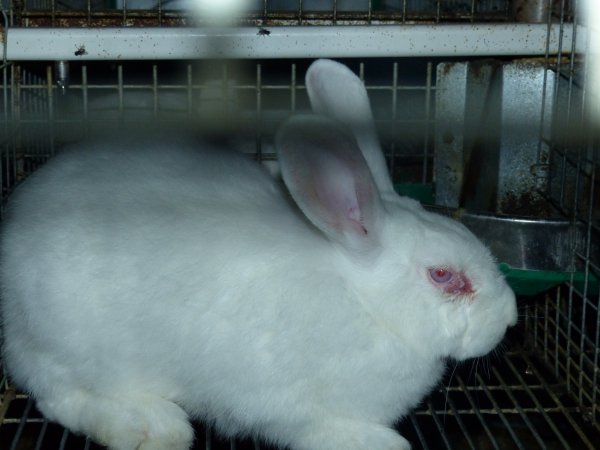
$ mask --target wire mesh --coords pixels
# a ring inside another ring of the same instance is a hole
[[[451,369],[441,386],[397,426],[417,449],[560,449],[594,449],[600,441],[600,299],[599,295],[600,259],[596,248],[600,243],[599,183],[596,169],[600,162],[597,136],[587,118],[585,61],[566,47],[555,57],[545,56],[539,123],[528,124],[539,128],[536,167],[531,167],[541,193],[554,210],[582,231],[581,242],[573,243],[571,277],[567,283],[541,295],[520,299],[522,315],[519,326],[505,346],[511,350],[491,358]],[[263,162],[275,159],[271,138],[278,124],[291,113],[309,109],[302,78],[310,60],[289,61],[201,62],[174,61],[71,63],[67,88],[60,88],[55,67],[44,63],[2,64],[2,200],[7,197],[15,185],[39,167],[58,148],[86,137],[134,124],[154,121],[172,126],[191,125],[203,131],[226,132],[233,128],[243,136],[241,148]],[[366,59],[344,61],[365,81],[393,180],[404,183],[434,183],[436,97],[438,60],[383,60]],[[413,21],[513,21],[515,12],[507,0],[466,0],[326,2],[259,0],[245,19],[258,24],[401,23]],[[8,3],[7,21],[26,26],[186,24],[188,15],[173,2],[98,1],[14,0]],[[44,419],[27,396],[15,390],[5,375],[0,386],[0,447],[11,449],[35,448],[86,449],[100,448],[94,443]],[[265,444],[255,440],[229,441],[198,427],[196,449],[269,449]],[[578,18],[571,1],[554,2],[545,19],[576,30]]]
[[[244,21],[259,21],[271,24],[278,23],[282,24],[373,23],[420,21],[506,21],[513,13],[510,0],[251,0],[244,2],[245,8]],[[196,5],[192,0],[35,0],[17,1],[13,0],[11,4],[21,19],[25,19],[30,23],[41,23],[48,24],[48,16],[51,16],[50,24],[59,26],[69,22],[105,23],[109,22],[136,23],[155,23],[185,24],[189,19],[202,20],[201,16],[193,15]]]
[[[85,137],[141,123],[157,122],[167,126],[189,127],[202,132],[225,133],[234,130],[246,140],[240,144],[246,152],[256,154],[258,159],[274,160],[272,137],[277,126],[293,112],[308,109],[308,98],[302,80],[309,61],[299,61],[295,63],[273,61],[236,63],[204,62],[156,62],[71,64],[69,87],[65,94],[54,81],[54,71],[51,65],[38,64],[16,67],[13,72],[15,87],[10,84],[5,88],[13,102],[9,126],[20,145],[14,162],[10,166],[16,174],[10,178],[7,189],[33,171],[54,152],[54,147],[78,141]],[[373,102],[373,108],[384,147],[396,179],[406,182],[432,182],[433,92],[436,88],[432,61],[417,61],[406,71],[407,61],[385,61],[368,64],[352,62],[355,69],[363,75]]]
[[[566,382],[555,376],[537,352],[528,350],[517,343],[511,343],[511,350],[492,358],[451,368],[440,388],[430,396],[413,412],[397,425],[398,430],[412,443],[414,449],[480,449],[595,449],[600,436],[600,430],[589,421],[588,409],[580,407],[576,398],[568,394]],[[6,407],[0,429],[0,443],[7,449],[27,448],[96,449],[102,448],[82,436],[75,435],[43,418],[31,400],[8,386],[4,379],[2,396]],[[198,425],[195,448],[209,450],[246,449],[274,450],[268,444],[256,439],[228,440]]]

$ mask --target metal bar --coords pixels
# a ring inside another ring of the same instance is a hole
[[[50,149],[50,154],[54,156],[55,150],[55,130],[56,126],[55,121],[55,108],[54,91],[53,70],[52,66],[48,65],[46,70],[47,90],[47,106],[48,120],[50,128],[50,137],[49,141]]]
[[[290,110],[294,113],[296,110],[296,101],[297,79],[297,74],[296,63],[292,63],[290,71]]]
[[[66,448],[67,440],[69,436],[70,433],[69,433],[68,429],[64,428],[63,431],[59,445],[59,450],[63,450]]]
[[[15,450],[20,447],[19,442],[24,430],[25,424],[26,426],[28,416],[33,405],[33,400],[30,398],[28,398],[25,408],[23,412],[19,421],[19,425],[17,430],[13,438],[12,443],[9,450]]]
[[[490,391],[485,381],[480,375],[476,373],[475,377],[478,382],[483,388],[486,395],[492,404],[502,422],[505,426],[516,446],[521,450],[525,450],[520,440],[516,434],[507,418],[498,404],[496,400]]]
[[[261,136],[263,128],[264,123],[263,122],[262,99],[262,66],[260,63],[256,65],[256,118],[257,122],[256,127],[256,134],[255,138],[256,142],[256,147],[257,151],[255,157],[258,162],[262,162],[262,143]]]
[[[563,416],[573,428],[580,438],[590,450],[596,449],[596,446],[590,442],[585,432],[581,428],[575,419],[571,415],[568,408],[564,406],[558,397],[545,381],[526,353],[523,353],[523,357],[532,368],[534,374],[538,379],[546,392],[559,407]],[[516,375],[521,378],[516,368],[511,363],[511,368]],[[563,439],[560,434],[561,442],[566,448],[570,448]],[[536,404],[538,404],[537,399],[533,399]],[[554,432],[554,427],[552,426]]]
[[[428,123],[431,119],[431,88],[432,82],[433,64],[430,62],[427,63],[426,79],[425,102],[425,122]],[[428,153],[430,137],[430,126],[425,126],[424,147],[423,166],[422,179],[422,183],[427,183],[428,163]]]
[[[526,389],[527,393],[545,420],[549,427],[560,442],[564,449],[570,449],[571,447],[567,442],[552,419],[548,415],[545,408],[541,404],[539,400],[527,384],[526,384],[518,370],[509,358],[504,357],[505,361],[519,381]],[[563,406],[559,398],[552,393],[545,381],[533,363],[524,351],[521,355],[543,386],[554,402],[562,411],[564,415],[572,426],[576,429],[578,428],[573,419],[566,409]],[[578,433],[583,440],[586,436],[578,429]]]
[[[447,403],[450,407],[453,416],[456,420],[458,425],[471,449],[474,450],[478,450],[474,443],[462,419],[461,420],[461,415],[458,411],[457,407],[456,407],[452,398],[447,390],[446,395],[446,399]]]
[[[444,427],[440,421],[437,414],[430,401],[428,399],[427,403],[428,409],[434,422],[443,441],[445,446],[448,450],[452,450],[452,447],[444,431]]]
[[[549,344],[554,343],[555,347],[554,355],[553,356],[555,364],[555,376],[559,377],[560,373],[559,368],[565,370],[565,377],[569,372],[567,371],[568,367],[566,363],[562,364],[560,359],[573,359],[572,366],[578,370],[583,371],[583,367],[578,365],[574,360],[574,358],[569,358],[569,354],[566,349],[560,348],[560,337],[565,341],[570,340],[573,347],[577,348],[576,342],[572,340],[572,337],[568,335],[565,331],[561,329],[556,319],[551,319],[548,323],[554,326],[557,331],[553,339],[550,338]],[[582,360],[592,367],[593,365],[592,359],[581,349],[584,354]],[[591,348],[596,348],[592,339],[586,336],[585,341],[589,346]],[[574,330],[579,334],[584,332],[578,327],[574,326],[570,329]],[[584,379],[587,381],[592,381],[589,377],[584,374]],[[547,363],[547,358],[544,359]],[[573,352],[576,354],[579,352]]]
[[[156,119],[158,116],[159,103],[158,100],[158,68],[157,64],[152,64],[152,83],[153,105],[153,117]]]
[[[118,87],[117,85],[118,93],[118,115],[120,122],[123,118],[124,114],[123,83],[123,65],[119,64],[117,67],[117,77]]]
[[[392,94],[391,98],[392,104],[392,112],[391,117],[394,122],[397,120],[398,112],[398,103],[397,99],[398,95],[398,63],[396,60],[393,64],[392,75]],[[398,139],[398,127],[394,126],[392,128],[392,136],[393,138],[390,150],[390,156],[388,165],[390,176],[395,173],[395,165],[396,147]]]
[[[86,136],[89,135],[89,107],[88,90],[88,86],[87,65],[83,64],[81,68],[82,83],[82,92],[83,110],[84,108],[83,114],[83,118],[86,129]]]
[[[495,376],[499,381],[506,394],[513,403],[515,407],[518,411],[522,419],[533,435],[535,439],[540,445],[543,449],[544,443],[542,439],[537,431],[529,419],[527,415],[517,400],[514,396],[511,389],[507,385],[501,375],[495,367],[492,367],[492,370]]]
[[[35,450],[42,450],[43,448],[43,442],[48,426],[48,421],[44,420],[36,441],[36,443]]]
[[[423,449],[425,450],[429,450],[429,448],[422,432],[419,426],[418,421],[415,416],[414,413],[410,413],[409,417],[415,431]]]
[[[220,31],[202,28],[139,28],[127,27],[105,28],[9,28],[6,33],[8,61],[113,60],[228,58],[252,59],[338,57],[397,57],[482,56],[523,55],[532,56],[558,53],[560,40],[566,46],[571,46],[572,30],[560,29],[559,25],[532,24],[478,24],[342,26],[272,27],[269,35],[257,34],[256,27],[231,28]],[[585,39],[579,39],[575,48],[580,53],[586,49]],[[583,29],[578,32],[579,37],[587,35]]]
[[[492,445],[495,450],[501,450],[494,436],[486,422],[479,407],[477,406],[466,385],[460,376],[461,375],[456,375],[457,380],[467,399],[471,406],[473,411],[480,422]]]

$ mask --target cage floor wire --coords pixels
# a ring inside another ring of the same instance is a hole
[[[574,449],[595,449],[600,441],[600,430],[589,422],[586,411],[580,407],[564,382],[554,377],[535,349],[518,343],[523,338],[516,329],[505,345],[508,350],[477,361],[470,361],[455,367],[450,366],[443,382],[419,407],[397,425],[400,432],[411,441],[414,449],[503,449]],[[84,437],[73,434],[56,424],[48,422],[37,410],[33,400],[18,391],[4,378],[0,395],[0,448],[9,450],[52,449],[90,450],[103,448]],[[214,450],[275,450],[271,446],[254,439],[229,441],[198,425],[196,431],[195,449]]]

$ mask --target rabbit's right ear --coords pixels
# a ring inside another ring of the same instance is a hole
[[[309,220],[329,238],[351,251],[367,252],[379,247],[379,230],[381,219],[381,207],[378,191],[366,162],[353,137],[345,133],[334,121],[324,117],[313,115],[300,115],[290,118],[280,129],[274,138],[283,179],[294,200]]]
[[[319,59],[312,63],[306,72],[305,81],[307,91],[313,111],[337,120],[353,132],[359,147],[370,168],[379,190],[382,194],[393,193],[394,191],[374,125],[370,104],[366,89],[363,83],[349,68],[342,64],[328,59]]]

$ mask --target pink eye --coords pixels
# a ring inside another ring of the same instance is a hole
[[[470,280],[464,273],[445,267],[433,267],[428,269],[429,278],[433,285],[442,291],[445,295],[458,296],[471,295],[475,292]]]
[[[450,281],[453,277],[453,273],[449,270],[445,268],[430,268],[429,273],[432,280],[437,283],[446,283]]]

